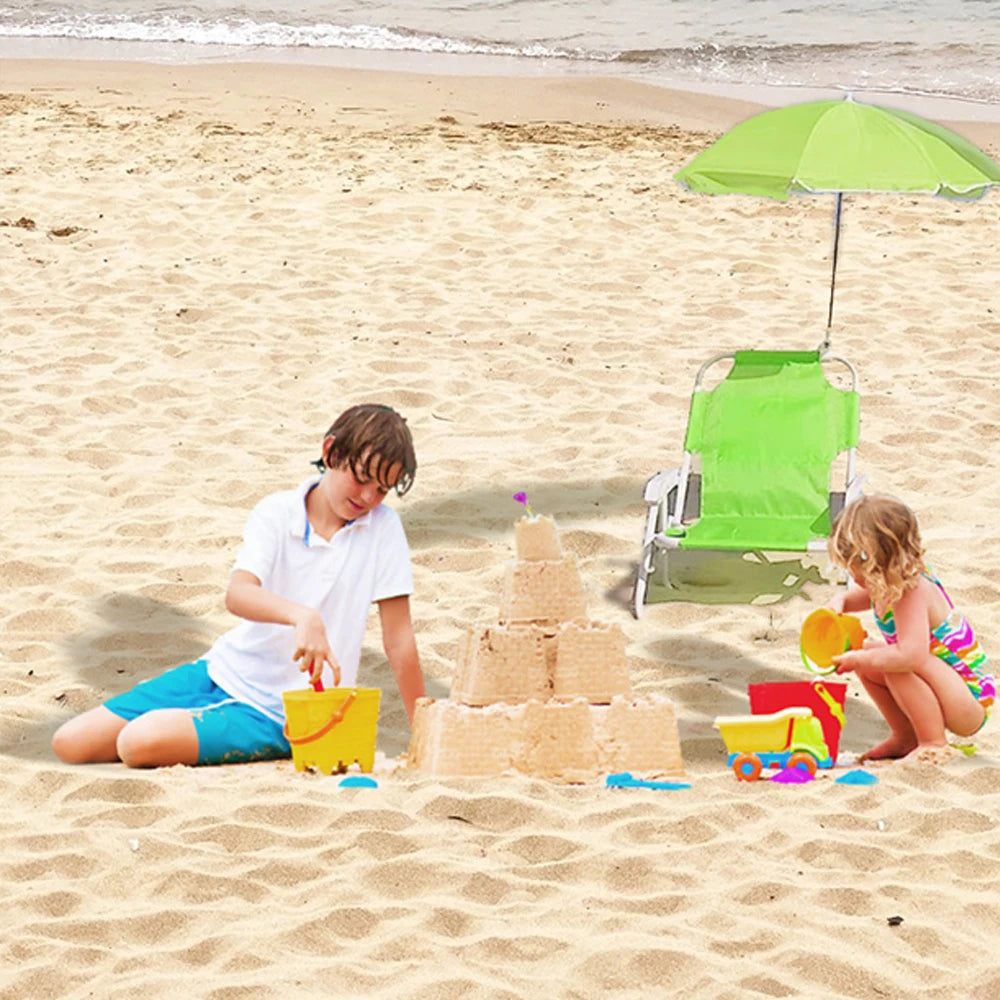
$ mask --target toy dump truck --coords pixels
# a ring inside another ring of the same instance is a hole
[[[832,768],[833,762],[824,738],[823,727],[810,708],[802,706],[793,706],[772,713],[735,716],[720,716],[715,719],[714,725],[719,731],[729,752],[728,763],[740,781],[756,781],[764,767],[803,767],[812,775],[820,768]]]

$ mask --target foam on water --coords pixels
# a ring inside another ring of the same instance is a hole
[[[442,73],[454,57],[498,58],[554,73],[614,72],[659,83],[834,88],[937,95],[1000,105],[1000,0],[830,0],[798,6],[786,0],[493,0],[413,0],[405,5],[368,0],[316,0],[301,2],[251,0],[239,6],[213,0],[149,5],[141,0],[86,0],[73,4],[41,0],[27,5],[0,5],[0,39],[19,40],[18,55],[29,45],[57,39],[176,45],[178,58],[191,58],[191,46],[216,56],[220,46],[241,58],[271,59],[278,52],[295,53],[300,61],[328,61],[338,53],[407,53],[437,59]]]

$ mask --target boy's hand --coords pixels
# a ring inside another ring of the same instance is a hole
[[[334,686],[339,686],[341,679],[341,669],[330,648],[322,620],[318,613],[313,612],[295,624],[295,650],[292,659],[299,663],[299,670],[309,674],[310,682],[320,679],[325,664],[329,664],[333,674]]]

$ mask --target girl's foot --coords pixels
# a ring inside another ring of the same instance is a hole
[[[918,745],[915,741],[905,740],[892,733],[887,739],[859,756],[857,762],[892,759],[901,759],[919,749]]]
[[[947,744],[919,744],[905,759],[906,763],[929,764],[935,765],[944,764],[955,757],[958,752]]]

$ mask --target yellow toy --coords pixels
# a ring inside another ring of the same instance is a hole
[[[837,669],[832,658],[850,650],[856,650],[862,647],[866,634],[860,620],[853,615],[839,614],[827,608],[817,608],[805,619],[800,632],[800,651],[803,663],[811,672],[822,675],[828,674]]]
[[[358,763],[362,772],[369,773],[373,769],[381,691],[377,688],[337,688],[324,690],[290,690],[283,693],[286,716],[285,736],[291,746],[293,763],[297,772],[313,767],[326,775],[345,770],[354,762]]]
[[[824,739],[822,726],[809,707],[797,706],[766,714],[716,717],[713,725],[719,730],[729,752],[728,762],[739,780],[756,781],[764,766],[786,768],[801,767],[814,776],[818,767],[830,768],[833,764]]]

